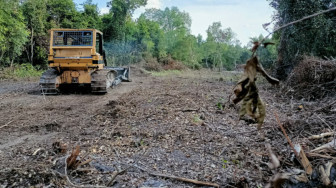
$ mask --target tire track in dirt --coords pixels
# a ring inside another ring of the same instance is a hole
[[[0,167],[11,166],[11,159],[15,158],[19,160],[26,154],[32,153],[35,149],[40,148],[50,147],[55,140],[77,140],[81,134],[88,133],[91,126],[95,126],[94,120],[96,115],[109,101],[114,100],[138,87],[149,82],[148,77],[142,74],[140,70],[134,69],[132,73],[133,82],[124,82],[112,89],[106,95],[78,94],[65,94],[54,96],[44,96],[39,94],[38,86],[38,82],[21,83],[23,82],[4,82],[0,83],[0,113],[3,114],[0,119],[0,154]],[[16,155],[20,150],[20,154]]]

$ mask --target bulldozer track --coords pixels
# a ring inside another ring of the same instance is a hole
[[[48,69],[50,70],[45,71],[40,78],[40,84],[39,84],[41,88],[41,93],[44,94],[51,95],[60,93],[59,92],[59,90],[57,80],[57,70],[53,69]]]
[[[107,93],[107,91],[112,85],[113,87],[116,77],[116,73],[114,70],[102,69],[103,70],[98,70],[94,71],[91,75],[91,92],[94,93]]]

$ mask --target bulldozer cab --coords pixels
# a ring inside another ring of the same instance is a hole
[[[50,67],[65,67],[72,63],[78,63],[78,67],[88,67],[99,66],[99,68],[103,68],[98,64],[107,64],[104,60],[103,41],[103,35],[100,31],[93,29],[86,29],[82,30],[78,29],[51,29],[50,32],[50,49],[49,53],[48,60]]]

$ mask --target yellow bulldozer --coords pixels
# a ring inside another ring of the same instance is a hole
[[[105,52],[103,48],[103,33],[95,29],[50,29],[50,46],[48,58],[49,69],[43,73],[40,79],[41,94],[56,94],[60,93],[62,86],[75,87],[81,86],[91,88],[91,93],[106,93],[110,87],[118,84],[123,81],[130,81],[129,77],[130,69],[128,68],[114,67],[108,67],[106,61]]]

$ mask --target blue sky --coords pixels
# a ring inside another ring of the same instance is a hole
[[[231,27],[233,31],[237,34],[237,38],[241,41],[242,45],[246,45],[248,42],[250,37],[254,37],[260,34],[266,35],[268,33],[263,29],[262,24],[270,22],[274,11],[269,5],[268,0],[148,0],[148,4],[145,8],[141,8],[135,11],[134,18],[136,18],[147,8],[158,8],[163,9],[167,7],[177,6],[180,10],[188,12],[192,19],[191,33],[195,35],[201,34],[206,39],[206,29],[214,22],[221,21],[223,28]],[[109,8],[106,7],[108,0],[93,0],[93,3],[98,4],[102,14],[108,12]],[[75,0],[78,5],[86,1],[84,0]]]

